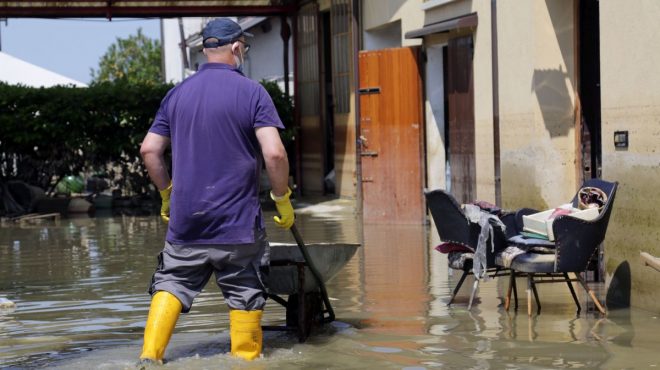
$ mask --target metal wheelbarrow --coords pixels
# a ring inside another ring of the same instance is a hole
[[[286,308],[286,326],[263,326],[263,330],[273,330],[296,331],[300,342],[304,342],[313,327],[334,321],[335,317],[325,287],[325,283],[334,277],[348,262],[352,258],[360,244],[340,243],[317,243],[305,245],[294,224],[291,229],[297,244],[287,243],[271,243],[270,268],[268,279],[268,297]]]

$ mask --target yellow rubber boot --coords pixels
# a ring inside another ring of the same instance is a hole
[[[261,321],[263,310],[257,310],[247,311],[241,310],[230,310],[230,327],[231,349],[231,354],[249,361],[259,357],[262,350],[262,343],[263,337],[261,325]]]
[[[150,309],[145,328],[144,337],[144,343],[142,353],[139,360],[147,360],[162,364],[165,350],[168,344],[182,308],[182,304],[175,296],[168,292],[164,291],[158,291],[152,298]]]

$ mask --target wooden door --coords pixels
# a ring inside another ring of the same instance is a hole
[[[363,221],[369,223],[406,223],[410,224],[424,222],[425,212],[423,197],[423,173],[422,130],[423,126],[421,80],[418,64],[419,48],[397,48],[360,52],[359,58],[360,94],[360,151],[362,174]]]
[[[451,192],[460,203],[469,203],[475,201],[476,191],[475,137],[473,74],[473,51],[472,36],[449,39],[448,48],[447,85],[449,126],[447,139],[449,148],[448,155],[451,177]]]

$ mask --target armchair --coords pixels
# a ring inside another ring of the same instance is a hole
[[[605,310],[593,292],[587,285],[580,273],[586,271],[591,258],[598,249],[605,237],[618,185],[618,182],[609,182],[598,179],[591,179],[584,182],[583,187],[594,187],[600,189],[608,196],[596,219],[588,221],[566,215],[556,216],[552,227],[555,238],[554,243],[554,253],[540,253],[532,251],[518,255],[511,261],[510,266],[512,277],[504,308],[509,308],[511,286],[515,287],[514,274],[525,274],[527,278],[527,296],[528,316],[532,314],[531,294],[533,293],[537,307],[537,314],[541,309],[536,284],[542,283],[563,282],[567,284],[577,308],[577,314],[582,310],[572,285],[572,281],[578,281],[588,294],[599,311],[604,314]],[[531,209],[521,209],[516,216],[516,223],[521,223],[522,214],[529,214]],[[576,208],[579,201],[579,194],[575,195],[572,202]],[[502,266],[506,266],[499,255],[495,264]],[[570,279],[568,273],[575,273],[576,279]]]
[[[427,206],[431,214],[441,240],[446,243],[450,243],[458,248],[448,254],[450,268],[462,271],[462,275],[452,293],[448,306],[453,302],[466,277],[473,273],[474,264],[481,227],[478,223],[470,221],[468,217],[453,196],[443,190],[439,189],[425,192]],[[502,268],[495,265],[495,254],[507,246],[507,236],[499,227],[493,227],[494,234],[494,252],[490,247],[490,236],[487,242],[486,255],[486,273],[494,272],[495,277]],[[468,310],[470,309],[478,287],[480,279],[476,276],[468,304]],[[513,224],[513,213],[503,220],[508,229],[509,223]]]

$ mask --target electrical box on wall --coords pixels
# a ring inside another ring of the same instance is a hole
[[[619,149],[623,149],[628,148],[629,144],[628,135],[628,131],[615,131],[614,134],[614,144],[615,148]]]

